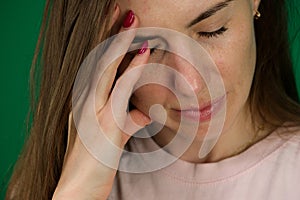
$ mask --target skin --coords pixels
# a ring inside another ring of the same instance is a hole
[[[154,0],[150,1],[118,0],[123,16],[129,9],[133,10],[140,19],[140,27],[160,27],[175,30],[185,34],[199,42],[211,56],[216,65],[219,70],[224,82],[227,100],[226,109],[226,118],[223,130],[217,144],[207,157],[203,159],[199,159],[198,152],[208,127],[209,123],[205,122],[200,124],[196,138],[191,146],[183,155],[181,159],[193,162],[214,162],[226,158],[243,150],[256,140],[256,134],[262,137],[265,133],[256,133],[256,129],[251,122],[251,114],[249,110],[248,98],[254,72],[256,59],[256,49],[254,32],[253,17],[259,5],[259,0],[236,0],[228,3],[228,6],[222,9],[212,16],[188,28],[185,26],[200,14],[222,1],[218,0],[208,1],[180,1],[168,0],[164,1]],[[156,85],[150,85],[139,88],[134,94],[131,101],[136,107],[147,115],[151,106],[155,104],[163,105],[168,117],[163,130],[154,137],[155,141],[161,146],[167,145],[174,137],[178,128],[180,121],[175,115],[173,110],[179,107],[175,96],[166,88]],[[204,102],[208,102],[211,100],[206,85],[201,77],[192,66],[177,55],[169,53],[160,58],[160,62],[175,69],[187,79],[198,99],[199,105]],[[221,35],[208,38],[204,36],[198,36],[197,32],[214,32],[223,26],[229,29]],[[186,96],[186,89],[181,87],[179,83],[176,91]],[[155,54],[150,56],[150,61],[155,59]],[[187,9],[189,13],[187,16]]]
[[[209,155],[199,161],[198,152],[207,128],[207,123],[201,124],[194,142],[181,158],[193,162],[212,162],[224,159],[242,151],[249,145],[249,141],[256,141],[267,133],[263,132],[256,135],[262,136],[254,138],[255,128],[251,122],[251,116],[248,106],[248,97],[255,67],[256,55],[253,21],[253,17],[259,5],[259,0],[233,0],[228,7],[202,22],[186,29],[187,24],[202,12],[219,2],[221,0],[201,1],[192,0],[188,1],[166,0],[162,1],[154,0],[117,0],[118,5],[111,20],[111,26],[120,27],[126,11],[130,9],[135,12],[135,20],[129,28],[121,28],[116,32],[121,32],[131,28],[154,26],[168,28],[181,32],[197,40],[207,50],[219,69],[224,82],[227,96],[227,112],[225,124],[222,134],[217,143]],[[112,187],[116,171],[100,163],[88,152],[76,133],[71,114],[69,125],[69,139],[62,172],[58,185],[52,199],[107,199]],[[140,127],[144,127],[151,122],[148,116],[149,108],[154,104],[158,103],[164,106],[168,117],[163,130],[153,138],[157,143],[162,146],[172,139],[176,131],[179,122],[177,118],[173,116],[171,109],[177,105],[175,97],[166,89],[152,85],[138,89],[134,94],[131,101],[137,107],[121,117],[126,126],[129,126],[127,120],[131,117]],[[98,89],[96,95],[96,106],[98,120],[108,138],[117,146],[122,149],[134,131],[129,135],[123,132],[114,121],[111,106],[110,88],[114,92],[113,83],[121,63],[124,57],[122,56],[110,65],[98,83]],[[161,61],[179,71],[188,81],[197,95],[199,103],[210,100],[206,87],[201,78],[186,62],[174,55],[168,53]],[[144,54],[135,56],[126,70],[133,69],[140,65],[150,62],[153,57],[148,49]],[[224,34],[214,38],[196,37],[196,32],[212,32],[224,25],[229,29]],[[134,31],[124,40],[112,43],[108,50],[113,50],[122,46],[128,48],[135,36]],[[121,84],[118,79],[115,87],[122,86],[123,91],[130,92],[133,86],[137,81],[137,77],[128,84]],[[103,146],[103,152],[112,152],[111,145],[99,144]],[[121,153],[111,157],[112,162],[118,163]],[[178,83],[178,92],[185,92]],[[83,113],[88,114],[83,106]],[[92,80],[99,77],[91,77]]]

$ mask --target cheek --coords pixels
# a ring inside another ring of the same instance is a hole
[[[233,32],[232,30],[230,37],[226,40],[225,44],[222,44],[223,47],[220,47],[219,50],[215,51],[213,58],[220,72],[224,82],[227,91],[233,90],[236,92],[243,93],[247,95],[250,89],[252,82],[255,67],[256,59],[256,51],[254,35],[252,29],[251,25],[245,26],[238,29],[238,28]]]
[[[138,108],[142,110],[147,110],[152,106],[150,105],[159,104],[164,104],[165,98],[166,100],[166,95],[168,90],[162,87],[154,85],[148,85],[139,88],[134,92],[131,98],[131,103]]]

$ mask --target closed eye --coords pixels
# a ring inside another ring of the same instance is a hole
[[[199,32],[196,34],[200,37],[204,37],[208,38],[217,37],[220,35],[221,35],[227,31],[229,29],[227,28],[223,26],[224,27],[222,27],[219,29],[215,31],[211,32]]]

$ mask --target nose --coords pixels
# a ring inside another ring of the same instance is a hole
[[[200,93],[203,90],[204,86],[204,82],[200,74],[196,68],[190,63],[185,59],[179,55],[173,54],[175,53],[168,52],[166,56],[165,54],[164,64],[176,70],[176,73],[174,73],[172,81],[173,81],[173,85],[176,92],[177,92],[181,95],[188,96],[196,95]]]

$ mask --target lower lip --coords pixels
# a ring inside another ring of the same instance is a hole
[[[217,100],[212,104],[200,110],[177,110],[178,114],[184,119],[187,119],[192,121],[201,122],[208,121],[211,119],[212,115],[215,115],[222,107],[224,105],[225,95],[223,96]]]

